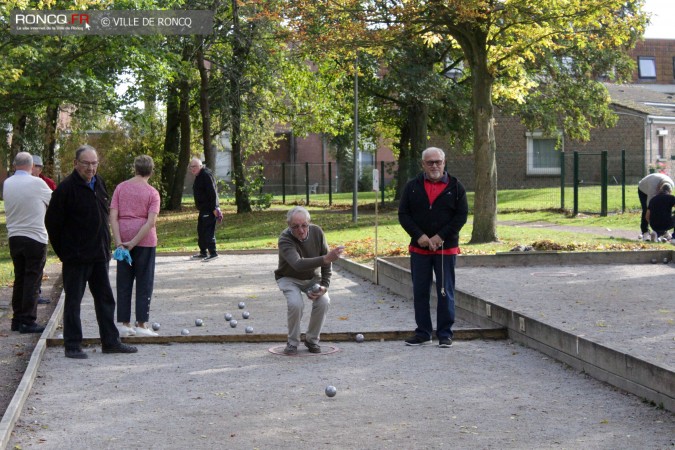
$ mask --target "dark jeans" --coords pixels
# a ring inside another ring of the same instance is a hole
[[[30,238],[22,236],[14,236],[9,238],[9,247],[15,274],[12,298],[13,317],[12,323],[16,325],[24,324],[31,325],[37,320],[37,304],[38,292],[46,260],[47,245]]]
[[[136,283],[136,294],[135,313],[137,322],[147,322],[149,318],[149,313],[154,284],[155,262],[156,247],[140,247],[136,246],[130,252],[133,262],[131,266],[126,261],[117,261],[117,272],[116,276],[117,292],[117,322],[130,322],[131,318],[131,304],[134,279]]]
[[[83,264],[68,262],[63,263],[62,269],[65,298],[63,317],[64,337],[64,345],[66,349],[80,349],[83,336],[80,315],[81,303],[87,283],[93,298],[101,345],[105,347],[114,347],[120,343],[119,333],[114,321],[115,301],[109,279],[108,273],[109,265],[108,261]]]
[[[648,196],[644,193],[638,189],[638,195],[640,202],[642,211],[641,212],[641,222],[640,226],[642,234],[649,232],[649,226],[648,222],[646,218],[646,212],[648,208],[647,201]]]
[[[200,211],[199,214],[197,226],[198,238],[198,244],[201,254],[206,254],[208,249],[209,255],[217,255],[216,246],[216,242],[215,231],[217,220],[216,216],[214,216],[213,211]]]
[[[453,334],[451,329],[455,319],[455,307],[454,296],[456,255],[426,255],[411,253],[411,269],[413,288],[415,320],[417,325],[415,333],[419,336],[429,340],[432,336],[433,329],[430,310],[430,298],[432,277],[434,273],[436,278],[437,304],[437,338],[452,338]]]

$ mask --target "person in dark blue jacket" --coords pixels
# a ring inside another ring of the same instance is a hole
[[[99,163],[97,151],[89,145],[83,145],[76,150],[73,172],[62,181],[53,193],[45,217],[45,225],[53,248],[62,263],[63,286],[65,295],[63,318],[65,357],[85,360],[88,356],[81,347],[83,337],[80,315],[81,302],[88,282],[93,298],[103,353],[136,353],[138,348],[122,343],[114,320],[115,302],[108,275],[109,263],[111,256],[111,238],[109,226],[109,199],[104,180],[96,173]]]
[[[655,242],[665,242],[671,240],[673,236],[670,231],[675,227],[675,218],[673,215],[673,207],[675,207],[675,197],[672,193],[672,185],[665,183],[661,185],[659,193],[650,200],[646,214],[646,218],[653,231],[652,232],[651,240]],[[675,244],[675,240],[671,242]]]
[[[198,237],[198,244],[200,252],[191,258],[207,262],[217,258],[215,230],[217,222],[222,221],[222,214],[219,208],[219,201],[216,183],[214,176],[208,168],[202,165],[202,161],[198,158],[192,158],[189,164],[189,170],[195,177],[193,185],[193,192],[195,204],[199,212],[197,227]]]
[[[405,344],[411,346],[431,344],[433,328],[430,310],[430,300],[431,284],[434,273],[436,278],[437,306],[437,335],[439,347],[446,348],[452,345],[452,329],[455,319],[455,304],[454,299],[456,255],[460,253],[459,244],[459,232],[467,221],[468,207],[465,189],[461,183],[445,171],[445,153],[441,148],[430,147],[422,152],[422,164],[423,172],[406,184],[400,201],[398,214],[400,224],[411,237],[409,246],[414,302],[415,319],[417,326],[414,335],[405,340]]]

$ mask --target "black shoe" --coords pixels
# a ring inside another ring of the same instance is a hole
[[[321,347],[317,344],[309,342],[305,342],[304,344],[308,349],[310,353],[321,353]]]
[[[77,349],[65,349],[65,357],[75,359],[87,359],[88,355],[79,348],[75,348]]]
[[[206,254],[200,254],[202,253],[191,256],[190,260],[202,260],[206,258],[207,258],[208,255]]]
[[[415,334],[411,337],[405,340],[405,344],[408,346],[414,346],[427,345],[432,343],[432,339],[430,338],[424,338]]]
[[[214,259],[217,259],[219,255],[217,254],[212,254],[202,259],[202,262],[208,262]]]
[[[118,345],[111,347],[102,347],[102,353],[137,353],[138,350],[137,347],[131,346],[123,343],[119,343]]]
[[[51,302],[51,300],[45,298],[39,297],[37,301],[38,304],[50,304]]]
[[[42,333],[46,327],[42,326],[41,326],[36,323],[31,323],[33,324],[22,324],[19,326],[19,330],[21,334],[36,333]]]
[[[12,321],[11,324],[11,331],[20,331],[20,323],[18,322]]]
[[[448,348],[452,346],[452,339],[445,337],[443,338],[439,338],[439,340],[438,347],[443,348]]]

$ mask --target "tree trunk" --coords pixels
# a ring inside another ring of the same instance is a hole
[[[252,211],[245,176],[242,156],[241,135],[241,117],[242,113],[241,106],[241,78],[243,74],[243,67],[250,43],[246,44],[251,39],[242,35],[239,21],[237,0],[232,0],[233,28],[233,56],[232,60],[233,66],[230,71],[229,88],[231,124],[232,165],[235,188],[235,202],[237,206],[237,213],[246,213]]]
[[[167,101],[166,110],[166,127],[163,151],[161,173],[162,185],[166,194],[172,193],[175,179],[177,162],[179,158],[179,151],[180,127],[178,93],[175,83],[171,82],[168,87]],[[164,208],[168,210],[180,208],[180,204],[175,208],[170,207],[169,197],[165,197]]]
[[[395,197],[396,200],[400,200],[404,187],[408,180],[408,173],[410,162],[410,138],[409,123],[406,121],[402,126],[400,131],[398,164],[396,192]]]
[[[45,138],[43,154],[43,160],[44,166],[43,170],[46,176],[53,178],[54,174],[53,169],[54,165],[56,142],[56,131],[59,109],[58,105],[48,105],[46,109],[45,126]]]
[[[27,114],[20,114],[17,118],[16,122],[12,128],[12,138],[11,142],[9,158],[10,169],[16,155],[20,152],[24,150],[24,140],[25,132],[27,121]]]
[[[496,145],[494,133],[494,114],[491,94],[494,78],[488,71],[487,56],[487,46],[475,45],[479,49],[470,60],[472,76],[473,100],[474,152],[475,188],[473,229],[470,243],[474,244],[498,241],[496,232],[497,212],[497,181],[496,158]]]
[[[208,87],[209,89],[209,74],[204,59],[203,46],[199,44],[199,49],[197,53],[197,62],[200,78],[200,109],[202,120],[202,133],[203,151],[205,158],[205,164],[216,176],[216,151],[212,144],[211,131],[211,126],[210,109]]]
[[[418,100],[408,106],[407,120],[409,125],[410,135],[410,150],[408,170],[408,178],[413,178],[420,170],[421,153],[427,148],[428,138],[428,105]]]
[[[191,137],[191,124],[189,107],[190,91],[189,81],[185,80],[181,80],[179,88],[179,95],[180,99],[179,108],[180,136],[180,151],[174,177],[173,190],[172,188],[168,209],[175,210],[180,209],[182,199],[184,182],[191,153],[190,145]]]

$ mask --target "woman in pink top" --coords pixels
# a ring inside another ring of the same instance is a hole
[[[132,265],[125,261],[117,261],[117,321],[122,323],[119,327],[121,336],[157,336],[155,332],[148,327],[150,305],[154,284],[155,258],[157,239],[155,224],[160,208],[160,194],[148,182],[155,166],[151,156],[141,155],[134,159],[135,176],[119,184],[114,191],[110,208],[110,220],[116,247],[123,247],[129,250],[132,260]],[[135,308],[137,325],[135,329],[131,327],[131,300],[134,281],[136,279],[136,303]]]

